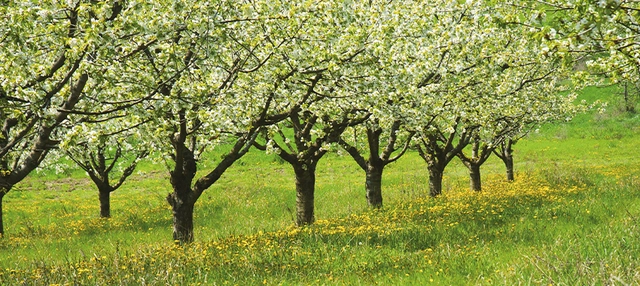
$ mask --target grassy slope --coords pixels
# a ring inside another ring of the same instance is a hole
[[[112,196],[112,220],[98,219],[97,193],[79,171],[61,175],[45,174],[34,175],[6,196],[4,205],[7,237],[0,242],[0,251],[9,254],[0,257],[0,284],[37,283],[125,284],[208,283],[254,284],[264,282],[268,284],[370,284],[374,283],[437,284],[587,284],[640,283],[640,231],[640,166],[637,162],[637,147],[640,143],[640,116],[620,113],[614,101],[606,113],[582,115],[569,123],[548,125],[516,145],[516,183],[502,183],[502,163],[494,157],[483,167],[485,192],[477,195],[467,191],[466,171],[457,161],[446,170],[445,195],[437,199],[426,198],[426,174],[423,161],[413,152],[385,170],[385,210],[369,211],[364,200],[362,171],[347,157],[329,155],[318,167],[316,205],[317,225],[302,229],[292,227],[295,197],[292,170],[275,157],[253,152],[239,162],[201,198],[196,207],[196,244],[182,248],[170,242],[170,211],[163,198],[170,189],[165,171],[159,166],[144,164],[140,172]],[[590,88],[581,96],[589,101],[613,94],[611,89]]]

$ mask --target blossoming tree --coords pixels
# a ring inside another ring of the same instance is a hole
[[[435,119],[428,122],[417,135],[418,151],[427,163],[430,176],[430,194],[434,196],[440,194],[442,186],[442,176],[444,168],[457,155],[469,169],[472,189],[481,190],[480,167],[491,154],[494,148],[518,133],[524,125],[538,124],[553,118],[569,116],[577,109],[573,104],[576,95],[560,93],[562,87],[558,82],[568,77],[566,53],[557,48],[551,32],[545,28],[535,28],[510,22],[512,17],[523,14],[511,5],[489,5],[468,2],[455,4],[448,11],[456,21],[452,28],[455,32],[451,37],[451,42],[446,51],[452,54],[444,65],[445,69],[439,73],[443,77],[434,83],[437,88],[432,92],[442,103],[443,109],[437,113],[428,113]],[[471,143],[471,156],[462,151]]]
[[[100,217],[105,218],[111,217],[110,197],[112,192],[117,190],[135,170],[139,161],[149,155],[149,149],[137,145],[143,141],[136,129],[140,123],[126,127],[129,123],[120,123],[121,118],[111,118],[101,123],[93,123],[86,126],[87,117],[83,117],[82,123],[76,123],[60,145],[60,149],[79,167],[86,172],[98,190],[100,207]],[[108,124],[108,126],[95,126],[95,124]],[[102,134],[94,134],[98,132]]]
[[[0,68],[0,118],[1,125],[0,142],[0,234],[4,233],[1,214],[2,199],[13,187],[39,166],[51,149],[56,147],[66,131],[69,117],[75,112],[85,110],[87,101],[96,96],[95,88],[106,82],[101,69],[110,61],[115,49],[112,36],[125,33],[126,28],[120,25],[124,8],[122,2],[46,1],[15,1],[0,6],[0,57],[2,61]]]
[[[167,4],[163,8],[171,11],[170,15],[158,15],[157,21],[146,22],[148,32],[140,41],[148,44],[132,60],[140,73],[134,77],[138,80],[137,89],[146,92],[148,99],[133,108],[139,109],[134,114],[141,114],[150,121],[141,128],[146,144],[159,154],[159,160],[165,162],[170,174],[170,181],[173,191],[165,198],[173,210],[173,239],[182,243],[194,241],[193,216],[195,204],[200,196],[236,161],[248,152],[256,138],[264,127],[278,122],[287,117],[291,108],[291,102],[282,98],[289,95],[282,91],[286,82],[298,72],[277,52],[293,44],[299,35],[304,18],[294,19],[293,15],[295,6],[266,2],[233,3],[228,1],[201,3],[197,1],[185,1],[176,6]],[[231,145],[230,150],[222,156],[213,168],[199,175],[199,161],[208,151],[222,145]]]
[[[329,150],[330,144],[338,142],[342,133],[348,128],[363,123],[371,114],[363,105],[363,95],[370,90],[361,78],[368,76],[361,72],[370,67],[372,60],[367,53],[369,13],[370,3],[351,3],[347,5],[340,1],[323,1],[307,7],[309,15],[302,24],[304,31],[296,45],[279,51],[280,58],[286,59],[286,64],[294,68],[294,72],[286,84],[284,91],[289,94],[287,105],[293,106],[282,123],[270,126],[264,133],[264,143],[256,143],[257,148],[274,152],[293,167],[296,179],[296,225],[301,226],[311,224],[315,221],[315,173],[318,162]]]

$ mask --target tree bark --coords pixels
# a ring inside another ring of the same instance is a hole
[[[110,212],[110,195],[111,191],[107,190],[99,190],[100,211],[100,217],[103,218],[109,218],[111,217]]]
[[[294,170],[296,178],[296,211],[297,209],[296,225],[299,226],[309,225],[313,224],[315,220],[314,207],[315,175],[315,166],[308,164],[302,164],[294,167]]]
[[[494,150],[494,154],[496,154],[503,162],[505,164],[506,170],[507,181],[511,182],[514,181],[514,172],[513,151],[512,146],[514,143],[514,141],[510,139],[502,143],[499,147],[498,151]]]
[[[366,198],[369,205],[374,208],[381,208],[383,203],[382,194],[382,188],[381,186],[384,164],[377,165],[370,162],[367,164],[366,175],[366,180],[365,184],[366,192]]]
[[[435,197],[441,194],[442,193],[442,189],[443,173],[444,172],[443,168],[438,168],[438,166],[428,166],[429,176],[429,183],[430,195],[431,197]]]
[[[480,165],[478,164],[472,164],[474,163],[467,165],[469,171],[470,179],[470,189],[473,191],[481,191],[481,180]]]
[[[173,240],[181,244],[193,242],[194,238],[193,227],[193,216],[195,201],[191,199],[187,196],[182,198],[175,191],[167,196],[167,202],[172,206],[173,222]]]
[[[504,165],[505,163],[506,171],[507,181],[511,182],[514,181],[514,167],[513,158],[511,154],[509,152],[509,155],[504,158],[506,159],[503,159]]]

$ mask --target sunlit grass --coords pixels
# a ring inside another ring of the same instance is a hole
[[[635,256],[640,247],[637,219],[640,213],[638,168],[600,167],[588,172],[574,168],[563,173],[521,173],[513,183],[505,183],[500,174],[488,175],[483,193],[473,193],[463,188],[451,190],[437,199],[412,195],[405,202],[389,205],[380,211],[364,210],[328,219],[320,218],[315,225],[303,228],[287,225],[269,231],[255,230],[256,226],[248,226],[248,232],[220,236],[215,239],[201,239],[192,245],[178,246],[168,240],[168,208],[161,204],[143,203],[144,198],[160,199],[149,194],[114,202],[138,207],[118,210],[118,215],[108,220],[97,218],[97,207],[92,200],[75,211],[62,210],[69,207],[64,200],[52,217],[54,224],[23,226],[15,234],[2,240],[0,247],[15,254],[3,259],[0,281],[4,284],[19,284],[26,280],[33,284],[68,283],[109,285],[113,284],[220,283],[227,282],[232,284],[327,283],[367,284],[376,283],[464,283],[479,284],[546,283],[589,284],[594,282],[615,283],[616,279],[627,282],[640,282],[640,265]],[[36,216],[49,201],[41,204],[24,205],[22,217]],[[208,208],[209,201],[199,207]]]

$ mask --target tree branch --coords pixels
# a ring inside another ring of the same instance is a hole
[[[367,167],[367,162],[364,157],[360,154],[356,147],[353,146],[349,144],[341,138],[338,142],[350,155],[362,169],[366,171]]]
[[[412,140],[413,135],[414,137],[415,132],[411,132],[406,140],[404,145],[400,153],[396,155],[396,156],[392,158],[387,160],[387,164],[392,163],[396,161],[405,154],[409,147]]]

